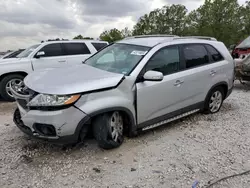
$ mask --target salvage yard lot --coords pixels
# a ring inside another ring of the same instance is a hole
[[[191,187],[196,180],[200,182],[200,186],[204,185],[210,180],[214,181],[222,177],[245,171],[250,168],[250,88],[237,83],[232,94],[224,103],[221,110],[218,114],[210,115],[197,114],[173,123],[141,134],[137,138],[126,139],[124,144],[120,148],[108,151],[98,148],[94,140],[86,140],[85,143],[73,148],[65,148],[33,140],[21,133],[12,121],[12,114],[15,107],[15,103],[10,103],[0,102],[0,187],[5,188],[28,187],[44,187],[48,188],[67,187],[108,187],[112,188],[129,187],[165,187],[170,188]],[[250,188],[250,175],[244,176],[236,177],[218,184],[212,187]]]

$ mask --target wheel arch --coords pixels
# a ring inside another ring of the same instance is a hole
[[[0,82],[1,82],[3,78],[9,75],[18,74],[24,76],[24,77],[28,75],[28,73],[23,71],[17,71],[13,72],[9,72],[1,75],[0,78]]]
[[[211,91],[217,87],[222,87],[224,92],[224,97],[223,95],[224,99],[223,100],[227,97],[228,91],[228,83],[226,82],[220,82],[216,84],[211,87],[206,96],[205,101],[206,101],[208,96],[211,92]]]
[[[78,138],[80,138],[80,134],[82,129],[88,129],[89,126],[91,126],[92,120],[96,117],[100,115],[105,113],[109,113],[115,111],[123,112],[122,113],[122,115],[125,116],[126,120],[128,120],[128,125],[127,127],[128,129],[126,133],[127,133],[127,135],[131,137],[136,135],[137,134],[136,130],[137,130],[135,125],[136,125],[135,119],[132,112],[127,108],[123,107],[110,107],[101,110],[95,111],[89,114],[82,119],[79,123],[76,129],[75,134]]]
[[[102,109],[94,112],[90,114],[89,115],[91,119],[92,119],[102,114],[117,111],[121,112],[123,117],[125,118],[125,124],[127,124],[127,132],[128,136],[134,136],[136,133],[136,123],[135,118],[132,112],[128,108],[124,107],[110,107],[108,108]]]

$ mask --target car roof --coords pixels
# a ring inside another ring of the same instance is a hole
[[[130,44],[143,46],[152,47],[160,43],[165,42],[169,42],[173,40],[173,38],[177,37],[178,36],[170,35],[144,35],[140,36],[135,36],[126,38],[117,42],[117,43]]]
[[[216,39],[212,37],[200,36],[189,36],[181,37],[174,35],[141,35],[143,36],[139,36],[129,37],[124,39],[117,42],[118,43],[128,44],[137,45],[151,47],[153,47],[159,44],[165,43],[169,43],[171,42],[180,44],[181,43],[186,43],[190,42],[192,43],[196,41],[202,41],[206,43],[206,42],[211,41],[217,41]]]
[[[47,43],[45,44],[54,43],[74,43],[89,42],[95,42],[98,43],[96,42],[101,43],[109,43],[107,41],[95,40],[91,40],[87,39],[85,40],[79,39],[75,39],[73,40],[60,40],[48,41],[44,41],[41,43]]]

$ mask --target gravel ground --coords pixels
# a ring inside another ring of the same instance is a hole
[[[213,115],[207,115],[197,114],[179,121],[141,134],[137,137],[132,139],[126,139],[124,144],[120,148],[108,151],[98,148],[94,140],[88,140],[83,144],[73,148],[65,148],[33,140],[21,133],[12,121],[12,114],[15,107],[13,103],[0,102],[0,188],[19,188],[45,187],[47,188],[82,187],[139,188],[143,187],[186,188],[191,187],[196,180],[200,182],[198,187],[205,187],[209,181],[213,182],[222,177],[245,171],[250,169],[250,117],[250,88],[245,87],[238,84],[232,94],[225,102],[220,112]],[[250,188],[250,175],[244,175],[227,180],[213,186],[213,188],[221,187],[232,188]]]

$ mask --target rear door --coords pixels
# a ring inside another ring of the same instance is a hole
[[[208,47],[212,47],[207,44],[183,44],[182,47],[182,52],[184,57],[185,63],[184,69],[181,75],[181,79],[185,82],[182,86],[183,92],[186,92],[182,99],[183,106],[191,106],[191,105],[203,103],[209,90],[213,87],[212,86],[219,82],[218,71],[223,71],[220,66],[224,63],[218,64],[218,60],[223,57],[215,57],[216,61],[214,61],[209,51]]]
[[[37,53],[42,52],[44,52],[44,55],[39,58],[35,58],[36,54],[32,59],[33,69],[36,70],[50,68],[56,68],[63,67],[67,66],[67,59],[62,48],[62,47],[61,43],[51,43],[53,44],[48,44],[41,48]]]
[[[63,46],[65,50],[67,57],[67,61],[68,65],[73,65],[82,64],[85,60],[86,59],[91,56],[91,52],[90,50],[84,42],[72,42],[70,43],[63,43]]]

